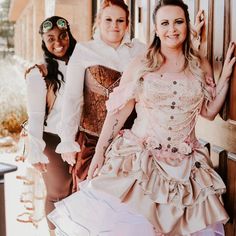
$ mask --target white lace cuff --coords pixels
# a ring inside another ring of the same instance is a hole
[[[29,141],[28,145],[29,145],[27,149],[27,144],[26,142],[27,158],[28,162],[32,164],[39,163],[49,163],[49,161],[46,155],[44,155],[43,151],[45,147],[46,146],[44,141],[37,138],[29,134],[28,135]]]
[[[72,142],[70,141],[67,141],[59,143],[56,149],[56,152],[59,153],[77,152],[80,152],[81,150],[80,146],[77,142],[73,141]]]

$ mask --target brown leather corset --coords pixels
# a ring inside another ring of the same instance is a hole
[[[106,108],[105,103],[109,96],[110,92],[112,92],[115,87],[119,85],[121,73],[115,70],[100,65],[96,65],[87,68],[85,74],[84,97],[84,103],[81,120],[80,125],[80,130],[89,133],[93,135],[99,136],[106,116]]]

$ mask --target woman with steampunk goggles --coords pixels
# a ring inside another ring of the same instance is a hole
[[[45,206],[45,211],[48,215],[54,208],[54,203],[59,200],[64,198],[70,194],[72,181],[68,163],[63,162],[60,155],[55,152],[55,148],[60,141],[57,130],[57,126],[61,116],[62,98],[64,90],[66,79],[65,73],[67,64],[77,42],[72,35],[67,20],[58,16],[52,16],[41,23],[39,30],[42,40],[42,48],[44,55],[44,60],[43,64],[34,66],[27,70],[26,75],[27,92],[28,126],[29,149],[28,147],[27,159],[34,167],[41,172],[47,190]],[[49,229],[51,235],[56,235],[54,231],[55,227],[49,220],[48,223]]]

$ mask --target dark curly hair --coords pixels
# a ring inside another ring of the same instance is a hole
[[[53,86],[53,90],[55,94],[60,88],[63,81],[64,83],[64,77],[61,71],[59,71],[58,67],[59,67],[58,63],[56,59],[58,59],[55,55],[49,52],[46,46],[44,41],[42,39],[42,46],[41,46],[44,53],[44,59],[47,69],[47,75],[45,76],[45,80],[47,87],[48,88],[52,86]],[[76,44],[76,41],[72,34],[70,30],[70,27],[68,21],[62,17],[58,16],[53,16],[44,20],[41,24],[39,28],[39,32],[42,36],[44,34],[43,30],[43,26],[44,22],[49,21],[52,23],[52,28],[57,27],[57,22],[60,18],[61,19],[65,20],[66,24],[66,30],[68,34],[69,38],[69,47],[65,55],[65,57],[69,59],[73,52],[74,48]]]

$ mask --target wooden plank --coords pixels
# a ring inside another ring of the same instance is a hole
[[[213,10],[213,22],[212,27],[213,41],[212,48],[213,52],[212,63],[214,75],[215,80],[218,80],[220,76],[223,67],[224,53],[224,8],[225,6],[224,1],[220,0],[216,0],[214,1]]]
[[[226,208],[230,218],[229,223],[230,224],[232,224],[232,232],[234,232],[234,226],[233,224],[235,215],[234,215],[235,197],[236,199],[235,183],[236,179],[235,177],[236,167],[235,163],[236,164],[233,160],[228,159],[227,162],[227,197],[225,202]]]
[[[231,219],[230,222],[231,222],[233,226],[232,231],[233,232],[235,232],[236,228],[236,216],[235,212],[236,204],[236,187],[235,189],[236,182],[236,178],[235,174],[236,170],[236,162],[230,159],[228,159],[228,164],[230,168],[229,167],[229,172],[231,172],[233,177],[232,178],[229,184],[229,185],[231,189],[230,198],[230,204],[229,202],[230,208],[230,215]],[[236,235],[233,233],[234,236]]]
[[[231,12],[230,1],[227,1],[225,0],[224,15],[224,27],[225,25],[224,34],[224,44],[223,42],[224,50],[224,56],[223,58],[225,59],[226,54],[230,40],[230,31],[231,31],[230,27],[231,21],[230,23],[231,17]],[[222,107],[220,111],[220,115],[222,119],[226,121],[228,119],[229,113],[229,93],[228,93],[225,101],[223,106]]]
[[[219,155],[219,165],[218,172],[221,177],[226,185],[227,187],[227,152],[224,150],[220,152]]]
[[[225,204],[225,207],[228,213],[230,218],[229,222],[225,225],[225,231],[227,236],[235,236],[236,234],[236,183],[236,179],[235,175],[236,169],[236,162],[235,158],[233,154],[232,153],[230,158],[229,154],[224,150],[219,153],[219,173],[226,185],[227,190],[226,194],[223,195],[223,200]]]
[[[203,53],[203,55],[207,57],[210,62],[212,61],[212,29],[213,11],[213,3],[211,0],[205,1],[207,0],[199,0],[199,9],[204,10],[205,20],[206,18],[206,23],[202,30],[201,46],[201,50]]]

